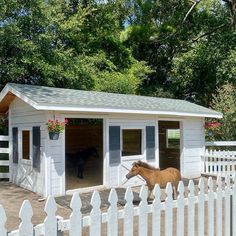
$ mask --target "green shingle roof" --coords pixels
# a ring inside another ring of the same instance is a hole
[[[192,116],[221,117],[222,114],[213,110],[183,100],[162,98],[133,95],[128,95],[111,93],[101,92],[66,89],[51,87],[37,86],[11,83],[7,85],[9,91],[13,92],[14,95],[21,94],[26,100],[30,100],[34,104],[36,109],[53,110],[75,110],[77,111],[85,109],[88,111],[94,111],[97,109],[103,112],[115,112],[121,111],[124,113],[136,113],[159,114],[168,114],[172,115],[176,113],[181,113]]]

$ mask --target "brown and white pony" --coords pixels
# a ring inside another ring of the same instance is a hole
[[[181,179],[181,175],[179,170],[171,167],[163,170],[161,170],[150,165],[144,162],[134,162],[132,168],[128,174],[126,176],[127,180],[135,176],[139,175],[146,181],[148,188],[149,192],[148,199],[150,199],[151,194],[154,188],[155,184],[159,184],[160,188],[165,188],[168,182],[172,184],[174,192],[173,193],[176,198],[177,196],[177,190],[178,184]]]

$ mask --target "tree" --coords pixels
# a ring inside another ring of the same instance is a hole
[[[91,90],[109,90],[109,86],[113,92],[130,93],[135,93],[142,79],[146,77],[150,70],[147,67],[144,62],[135,60],[132,55],[129,49],[122,44],[119,39],[120,37],[122,16],[119,12],[121,5],[119,1],[109,1],[105,4],[94,1],[67,1],[53,0],[45,1],[41,0],[23,1],[7,1],[1,0],[4,7],[1,11],[0,34],[0,89],[8,82],[14,82],[36,84],[60,87]],[[132,72],[135,65],[141,73],[136,74],[137,78],[133,79]],[[104,81],[109,77],[108,72],[112,75],[105,87]]]
[[[209,139],[218,140],[216,141],[222,140],[226,141],[235,140],[236,136],[236,99],[235,88],[231,83],[227,83],[216,89],[216,93],[214,94],[210,105],[212,109],[213,109],[222,113],[223,114],[223,118],[217,121],[213,119],[210,120],[210,122],[220,122],[220,126],[212,127],[208,126],[208,130],[209,130],[211,135],[209,137],[209,132],[208,132],[207,133],[207,138]]]

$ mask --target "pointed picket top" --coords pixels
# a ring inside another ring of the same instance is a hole
[[[5,228],[5,224],[7,220],[6,214],[4,209],[2,205],[0,205],[0,220],[1,218],[0,223],[0,235],[2,236],[6,236],[7,234],[7,230]]]
[[[32,206],[31,205],[29,201],[30,200],[24,200],[24,201],[21,207],[19,214],[20,219],[23,221],[27,221],[27,220],[32,218],[33,214]]]
[[[204,181],[205,180],[201,177],[199,181],[198,186],[200,192],[204,192],[205,185]]]
[[[126,190],[125,197],[126,202],[128,203],[132,203],[133,199],[133,193],[130,187],[129,186]]]
[[[78,192],[74,193],[73,195],[70,203],[70,207],[73,211],[74,212],[80,212],[82,205],[82,203],[79,195]]]
[[[31,219],[32,221],[33,212],[32,207],[29,201],[25,199],[22,205],[19,214],[19,218],[20,216],[21,222],[19,228],[19,235],[22,235],[33,236],[33,225]]]
[[[195,195],[194,192],[195,187],[194,184],[193,180],[192,179],[189,181],[188,188],[189,192],[189,196],[192,197]]]
[[[213,190],[213,182],[212,177],[209,177],[208,182],[208,188],[211,193]]]
[[[154,201],[159,200],[160,200],[161,192],[161,190],[159,184],[156,184],[153,191],[153,194],[155,198],[154,197]]]
[[[98,192],[98,191],[95,190],[93,193],[90,204],[92,205],[93,209],[100,209],[101,201],[100,196]]]
[[[147,202],[148,192],[147,191],[147,187],[146,186],[142,186],[140,192],[139,196],[141,199],[143,203],[143,201]]]
[[[165,191],[168,199],[170,196],[172,198],[173,191],[171,183],[168,182],[166,187],[166,191]]]
[[[47,216],[55,216],[57,210],[57,206],[55,200],[52,196],[49,196],[46,203],[44,210],[47,214]]]
[[[112,188],[109,195],[108,200],[108,201],[110,204],[111,205],[117,205],[118,197],[116,192],[115,189]]]
[[[178,185],[178,189],[177,190],[179,194],[179,196],[183,196],[184,194],[185,189],[184,186],[183,181],[180,181]]]

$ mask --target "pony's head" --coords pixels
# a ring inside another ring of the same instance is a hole
[[[132,167],[128,174],[126,176],[127,179],[129,179],[139,174],[139,169],[140,167],[135,161],[132,165]]]

